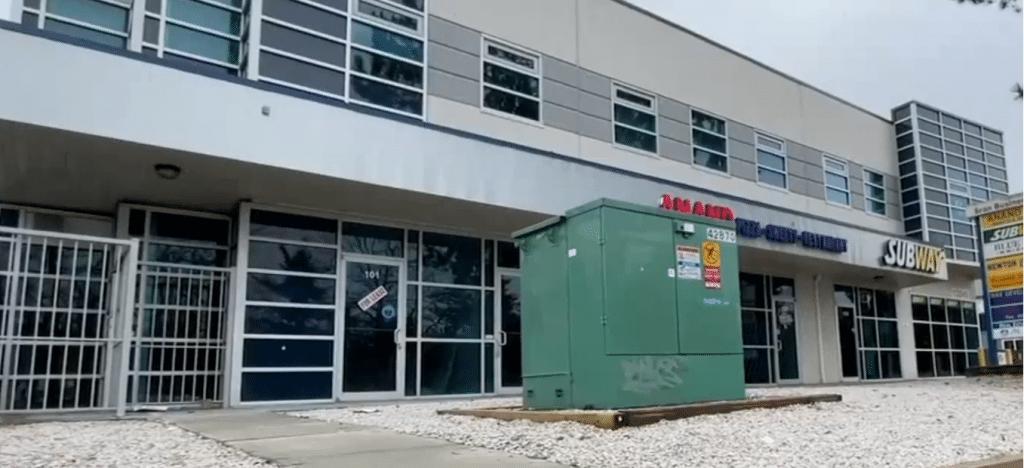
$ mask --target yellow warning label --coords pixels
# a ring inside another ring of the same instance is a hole
[[[702,252],[703,262],[706,267],[721,267],[721,244],[717,242],[706,241],[702,245]]]

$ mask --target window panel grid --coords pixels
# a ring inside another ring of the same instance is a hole
[[[23,10],[37,23],[33,26],[90,41],[121,48],[126,48],[129,34],[130,12],[130,5],[122,1],[110,0],[39,0],[37,6],[33,7],[26,3]]]
[[[695,165],[723,172],[728,172],[728,139],[726,121],[697,110],[691,110],[691,123],[693,146],[693,161]]]
[[[887,214],[886,201],[886,196],[884,184],[884,175],[867,169],[864,169],[864,194],[867,201],[864,208],[869,212],[884,216]]]
[[[828,156],[824,156],[825,186],[826,197],[829,202],[845,205],[851,205],[849,181],[846,163]]]
[[[614,140],[616,144],[627,146],[639,150],[655,154],[658,153],[657,137],[658,137],[656,97],[618,85],[614,85],[612,95]]]
[[[955,365],[958,360],[969,362],[976,357],[977,350],[981,346],[977,313],[972,302],[928,296],[913,295],[910,300],[914,309],[913,318],[913,329],[919,377],[944,377],[964,374],[964,366]]]
[[[481,58],[481,104],[482,108],[510,115],[514,117],[537,122],[541,122],[542,79],[540,73],[540,60],[538,55],[530,53],[489,40],[484,40]]]
[[[770,185],[784,189],[788,188],[786,149],[785,142],[781,140],[765,135],[756,134],[756,143],[758,175],[758,181]]]

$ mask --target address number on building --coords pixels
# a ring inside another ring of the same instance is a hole
[[[732,243],[736,243],[736,232],[731,230],[727,230],[714,228],[707,228],[707,239],[721,242]]]

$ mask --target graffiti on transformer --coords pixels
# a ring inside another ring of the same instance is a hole
[[[682,362],[676,358],[664,357],[643,356],[621,361],[623,372],[623,391],[646,395],[650,395],[653,391],[674,388],[682,383],[681,373],[685,370]]]

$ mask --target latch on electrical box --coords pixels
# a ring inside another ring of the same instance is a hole
[[[695,228],[694,223],[677,220],[675,222],[675,227],[676,231],[680,233],[685,237],[689,237],[695,233]]]

